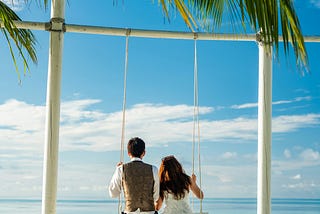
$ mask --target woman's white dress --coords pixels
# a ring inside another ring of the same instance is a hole
[[[164,195],[164,200],[163,204],[164,206],[162,214],[191,214],[193,213],[190,206],[189,198],[189,194],[187,191],[184,198],[177,200],[175,199],[173,194],[165,192]]]

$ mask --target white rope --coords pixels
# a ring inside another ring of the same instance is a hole
[[[192,173],[194,173],[195,169],[195,148],[196,140],[197,140],[198,146],[197,151],[198,149],[198,160],[199,180],[199,186],[201,190],[202,188],[201,165],[200,143],[200,131],[199,112],[198,91],[198,75],[197,54],[197,41],[195,36],[194,43],[194,101],[193,122],[193,133],[192,154]],[[200,214],[202,214],[202,199],[200,199]],[[196,138],[197,135],[197,139]]]
[[[192,172],[194,175],[195,167],[195,151],[196,133],[196,122],[198,118],[197,113],[198,97],[197,99],[198,94],[198,90],[197,75],[197,53],[196,38],[194,41],[194,98],[193,117],[193,124],[192,143]]]
[[[124,150],[125,132],[126,112],[126,97],[127,79],[128,61],[128,46],[129,36],[126,36],[126,42],[125,57],[125,61],[124,76],[124,80],[123,84],[124,88],[123,93],[123,101],[122,116],[122,120],[121,145],[120,152],[121,150],[120,157],[120,162],[123,162],[124,160]]]
[[[123,99],[122,118],[121,136],[120,155],[120,162],[124,162],[124,150],[125,132],[126,114],[126,98],[127,84],[127,80],[128,62],[128,50],[129,34],[127,34],[126,39],[125,58],[124,78],[123,86],[124,84],[123,93]],[[122,211],[122,196],[120,193],[118,204],[118,213],[120,214]]]

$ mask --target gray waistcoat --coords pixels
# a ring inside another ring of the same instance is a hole
[[[153,173],[151,165],[144,163],[140,161],[133,161],[123,165],[123,178],[122,176],[124,193],[126,203],[125,210],[131,212],[136,211],[139,207],[141,211],[154,211],[153,187],[154,183]]]

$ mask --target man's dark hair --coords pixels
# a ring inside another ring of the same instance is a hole
[[[127,148],[128,152],[134,157],[141,157],[141,156],[145,150],[145,142],[141,139],[137,137],[133,137],[135,138],[131,138],[128,143]]]

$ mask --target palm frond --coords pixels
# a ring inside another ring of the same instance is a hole
[[[44,9],[47,10],[49,5],[49,0],[37,0],[39,5],[43,5],[42,4],[44,5]],[[29,1],[31,0],[27,0],[25,1]]]
[[[34,63],[37,63],[37,59],[35,47],[36,43],[36,38],[30,30],[24,29],[17,29],[13,21],[17,20],[19,21],[21,20],[15,12],[11,9],[4,3],[0,0],[0,19],[3,25],[1,29],[7,41],[16,71],[19,74],[19,70],[17,64],[16,58],[11,43],[11,38],[14,43],[17,49],[19,54],[22,58],[24,66],[24,73],[26,73],[26,70],[29,70],[28,62],[25,53],[26,51],[27,56],[31,58]],[[20,74],[18,76],[20,81]]]
[[[276,54],[278,55],[279,49],[279,42],[280,36],[279,29],[281,29],[282,36],[283,40],[284,51],[286,55],[288,55],[289,49],[289,43],[293,48],[297,65],[307,69],[308,71],[308,59],[306,49],[302,32],[300,25],[299,20],[295,11],[292,0],[254,0],[256,1],[248,0],[237,0],[241,2],[241,6],[245,6],[246,15],[250,16],[250,23],[254,30],[258,31],[260,30],[263,34],[264,42],[271,45],[269,47],[274,44],[276,50]],[[279,13],[280,15],[280,21],[279,18]]]
[[[308,58],[303,36],[298,18],[294,11],[293,2],[289,0],[280,0],[280,9],[282,28],[282,32],[283,38],[285,42],[284,45],[286,53],[289,50],[288,45],[288,41],[290,41],[294,49],[294,51],[296,59],[296,64],[303,65],[305,66],[308,65]]]
[[[288,55],[290,43],[293,48],[296,60],[296,64],[302,68],[308,69],[308,58],[303,36],[299,21],[293,5],[293,0],[191,0],[185,1],[179,0],[158,0],[162,5],[166,15],[169,16],[168,11],[168,5],[171,7],[176,7],[181,14],[187,25],[191,28],[198,25],[201,23],[204,28],[213,32],[221,26],[224,16],[228,15],[232,26],[236,24],[237,21],[241,21],[244,32],[246,29],[247,21],[255,32],[261,32],[263,40],[269,49],[270,51],[274,44],[277,57],[279,50],[280,31],[282,35],[285,55]],[[194,24],[191,24],[190,20],[194,20],[193,16],[198,17],[198,23]],[[187,5],[186,5],[182,2],[187,2]],[[184,5],[182,7],[178,5]]]
[[[240,2],[236,0],[189,0],[189,6],[193,7],[196,12],[196,15],[203,28],[209,31],[216,32],[221,26],[223,20],[226,16],[231,23],[230,26],[235,30],[240,30],[236,28],[238,23],[240,20],[242,25],[242,30],[246,31],[247,16],[244,17],[245,11],[240,10],[244,8],[239,6]]]
[[[169,12],[170,9],[177,9],[184,21],[193,32],[195,28],[196,30],[197,28],[197,24],[192,15],[188,7],[185,3],[184,0],[158,0],[161,5],[166,17],[169,19],[170,19]]]

